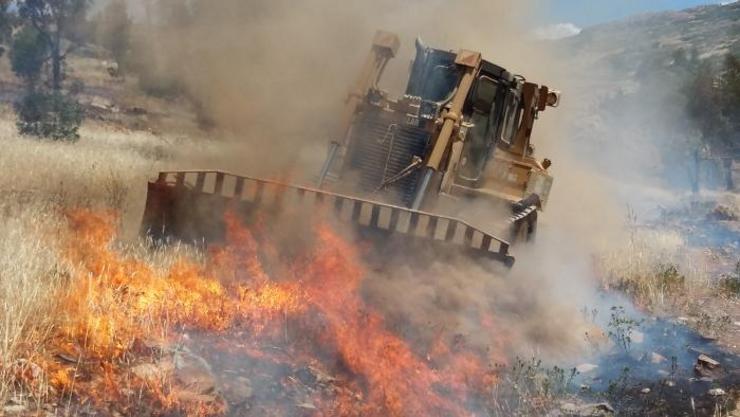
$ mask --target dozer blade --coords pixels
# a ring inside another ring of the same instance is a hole
[[[247,224],[255,219],[257,213],[277,213],[287,207],[305,207],[316,212],[323,210],[339,221],[353,224],[361,236],[417,243],[443,248],[446,252],[460,251],[474,257],[481,257],[499,261],[510,267],[514,264],[514,257],[509,254],[509,243],[458,219],[306,187],[285,184],[280,182],[237,175],[219,171],[177,171],[160,173],[157,180],[148,184],[148,192],[141,232],[157,240],[175,238],[184,241],[217,241],[223,238],[225,232],[224,215],[229,210],[239,214]]]

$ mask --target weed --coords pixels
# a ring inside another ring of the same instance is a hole
[[[599,313],[598,309],[594,308],[590,309],[586,306],[585,306],[581,309],[581,313],[584,319],[591,322],[591,323],[595,323]]]
[[[622,347],[625,351],[629,351],[632,341],[632,335],[634,330],[642,324],[642,320],[636,320],[627,316],[624,307],[620,306],[613,306],[611,309],[611,313],[610,320],[608,324],[608,335],[618,346]]]
[[[686,277],[680,273],[678,267],[673,264],[660,264],[656,270],[655,277],[660,288],[665,292],[669,292],[680,291],[684,286],[686,281]]]
[[[720,292],[725,295],[736,298],[740,296],[740,260],[736,265],[734,271],[728,274],[724,274],[720,277],[719,284]]]
[[[701,333],[715,337],[726,332],[732,324],[732,320],[729,315],[725,314],[715,316],[705,312],[701,312],[696,323],[696,327]]]
[[[606,398],[613,401],[621,398],[629,386],[629,382],[631,370],[629,367],[624,367],[621,372],[619,376],[615,379],[610,381],[606,391],[604,394]]]
[[[524,360],[517,358],[509,373],[505,375],[506,383],[498,385],[494,396],[502,400],[494,402],[507,404],[509,415],[515,412],[519,415],[539,415],[552,408],[554,404],[571,392],[573,380],[579,374],[575,368],[568,370],[557,366],[546,367],[540,359],[533,358],[529,360]]]

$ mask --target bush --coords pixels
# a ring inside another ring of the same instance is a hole
[[[74,141],[79,139],[78,131],[83,119],[83,109],[75,99],[60,92],[45,93],[36,91],[31,91],[15,104],[15,110],[18,116],[17,127],[21,134],[56,140]]]
[[[740,262],[737,262],[734,273],[727,274],[723,274],[720,279],[719,283],[721,292],[731,297],[740,297]]]

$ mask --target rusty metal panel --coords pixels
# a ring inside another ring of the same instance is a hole
[[[461,49],[457,54],[455,61],[456,64],[471,68],[477,68],[480,64],[482,60],[482,57],[480,52],[473,51]]]

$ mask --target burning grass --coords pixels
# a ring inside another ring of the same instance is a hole
[[[115,244],[116,219],[112,214],[80,210],[67,213],[68,230],[61,230],[58,254],[66,268],[43,293],[57,301],[38,300],[54,307],[35,328],[18,330],[16,335],[34,336],[37,348],[19,342],[13,347],[14,357],[3,358],[5,394],[26,396],[40,402],[65,400],[70,408],[86,406],[101,412],[140,414],[174,413],[184,415],[220,415],[226,411],[226,403],[216,397],[188,391],[163,363],[171,359],[171,349],[187,334],[195,334],[202,341],[239,333],[244,359],[281,363],[293,369],[313,364],[341,377],[344,390],[316,392],[309,397],[317,416],[463,416],[484,405],[498,379],[491,362],[500,354],[469,349],[460,337],[451,342],[440,337],[433,346],[414,346],[388,330],[383,316],[364,303],[358,291],[365,274],[354,247],[326,226],[316,226],[314,244],[286,267],[274,267],[269,258],[279,255],[264,236],[257,238],[234,218],[228,217],[229,231],[224,247],[211,247],[201,259],[174,252],[158,266]],[[149,363],[157,369],[155,378],[142,377],[135,366]],[[275,354],[274,348],[289,353],[288,360]],[[285,376],[275,375],[275,382],[288,384]],[[289,324],[296,336],[286,335]],[[287,410],[275,415],[292,415]]]
[[[0,233],[3,237],[0,243],[0,400],[6,398],[13,393],[14,386],[10,382],[13,377],[13,372],[20,367],[23,372],[30,371],[24,358],[35,353],[39,341],[46,337],[53,325],[50,315],[55,309],[54,294],[65,279],[65,270],[59,262],[54,245],[46,239],[55,229],[56,223],[46,210],[39,208],[26,208],[21,212],[5,205],[0,206],[5,216],[4,221],[0,222]],[[26,221],[29,217],[36,219],[33,223]]]

